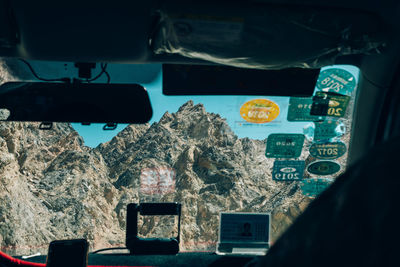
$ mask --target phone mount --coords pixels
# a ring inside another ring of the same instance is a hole
[[[131,254],[139,255],[162,254],[177,254],[179,251],[180,231],[181,203],[144,203],[138,204],[134,203],[130,203],[127,207],[126,237],[126,246],[130,251]],[[176,238],[142,238],[138,236],[138,214],[143,215],[174,215],[178,216],[178,232]]]

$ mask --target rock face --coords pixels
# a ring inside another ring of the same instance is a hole
[[[182,203],[181,250],[195,250],[214,249],[217,238],[219,211],[251,211],[272,213],[272,242],[276,239],[306,207],[310,200],[301,194],[297,182],[278,183],[271,179],[272,160],[265,157],[265,141],[237,138],[223,118],[216,114],[208,113],[201,104],[195,105],[190,100],[175,113],[165,113],[158,123],[150,125],[129,125],[110,141],[92,149],[85,146],[81,137],[69,124],[56,124],[51,131],[40,131],[36,123],[0,123],[0,250],[14,254],[22,254],[40,252],[45,253],[49,242],[56,239],[77,238],[83,237],[88,239],[92,249],[124,245],[126,205],[132,202],[155,200],[160,201],[176,201]],[[156,195],[146,195],[141,178],[144,170],[172,170],[175,184],[173,191],[160,192]],[[145,218],[140,231],[143,236],[171,236],[170,218],[157,217]]]

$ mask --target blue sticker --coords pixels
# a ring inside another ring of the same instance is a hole
[[[289,102],[288,112],[287,119],[289,121],[318,121],[323,119],[323,117],[321,116],[315,116],[310,114],[311,108],[312,108],[313,100],[311,97],[290,97]]]
[[[333,142],[331,143],[315,143],[311,146],[309,151],[311,156],[320,159],[335,159],[339,158],[345,154],[347,150],[346,146],[344,143],[340,142]]]
[[[321,176],[331,175],[339,171],[341,168],[339,164],[335,162],[331,161],[317,161],[309,165],[307,169],[309,173],[315,174]]]
[[[314,136],[313,140],[316,141],[327,141],[327,142],[331,141],[335,138],[342,136],[345,132],[345,127],[344,123],[336,120],[325,120],[327,121],[314,122],[315,126],[314,132]]]
[[[322,71],[320,74],[317,83],[317,88],[323,91],[328,92],[333,92],[345,95],[349,95],[353,92],[356,87],[356,80],[354,76],[349,72],[343,69],[337,68],[333,68]]]
[[[313,103],[311,109],[310,114],[315,115],[322,116],[339,117],[343,117],[345,114],[350,100],[350,96],[335,94],[337,93],[325,92],[317,92],[313,98]]]
[[[279,158],[298,158],[301,154],[305,138],[303,134],[270,134],[267,139],[266,153],[266,157]]]
[[[317,196],[325,190],[333,181],[333,179],[329,178],[310,178],[302,181],[301,185],[301,189],[304,196],[305,195],[311,197],[315,197]]]
[[[297,181],[303,179],[304,172],[305,166],[305,161],[285,160],[279,161],[281,160],[276,160],[273,167],[272,176],[273,180],[280,181]]]

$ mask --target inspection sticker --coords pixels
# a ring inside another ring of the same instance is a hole
[[[290,97],[288,111],[287,120],[290,121],[316,121],[321,120],[324,118],[322,116],[318,116],[312,115],[310,114],[312,106],[313,100],[312,98],[308,97]]]
[[[342,122],[335,120],[325,120],[327,121],[315,122],[314,121],[315,126],[314,135],[314,141],[329,141],[333,138],[338,137],[344,134],[345,132],[345,126]]]
[[[303,179],[303,177],[305,166],[305,161],[285,160],[279,161],[281,160],[275,160],[273,168],[272,175],[273,180],[280,181],[294,181]]]
[[[315,197],[319,195],[321,193],[328,187],[329,187],[333,180],[332,178],[310,178],[302,181],[301,186],[302,194],[311,197]]]
[[[343,117],[345,114],[348,104],[350,100],[350,96],[342,95],[334,93],[328,92],[316,92],[315,96],[313,97],[313,101],[310,113],[312,115],[322,116]]]
[[[321,72],[317,81],[317,88],[323,91],[328,92],[333,92],[338,93],[344,95],[350,95],[356,87],[356,80],[354,76],[349,72],[345,70],[337,68],[331,68]]]
[[[300,156],[302,149],[305,137],[303,134],[270,134],[267,139],[266,153],[266,157],[279,158],[296,158]]]
[[[335,162],[329,161],[318,161],[309,165],[307,169],[309,173],[325,176],[327,175],[331,175],[339,171],[340,169],[340,165]]]
[[[276,119],[280,112],[279,106],[274,102],[267,99],[254,99],[249,101],[248,101],[241,106],[240,110],[240,114],[243,119],[249,122],[254,123],[265,123],[270,122]]]
[[[311,145],[310,152],[311,156],[320,159],[336,159],[344,155],[345,154],[347,149],[345,144],[341,142],[334,142],[330,143],[315,143]]]

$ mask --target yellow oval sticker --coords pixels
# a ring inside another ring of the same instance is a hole
[[[249,122],[254,123],[265,123],[270,122],[277,118],[280,112],[279,106],[275,103],[269,100],[265,99],[254,99],[244,103],[240,109],[240,114],[242,118]]]

